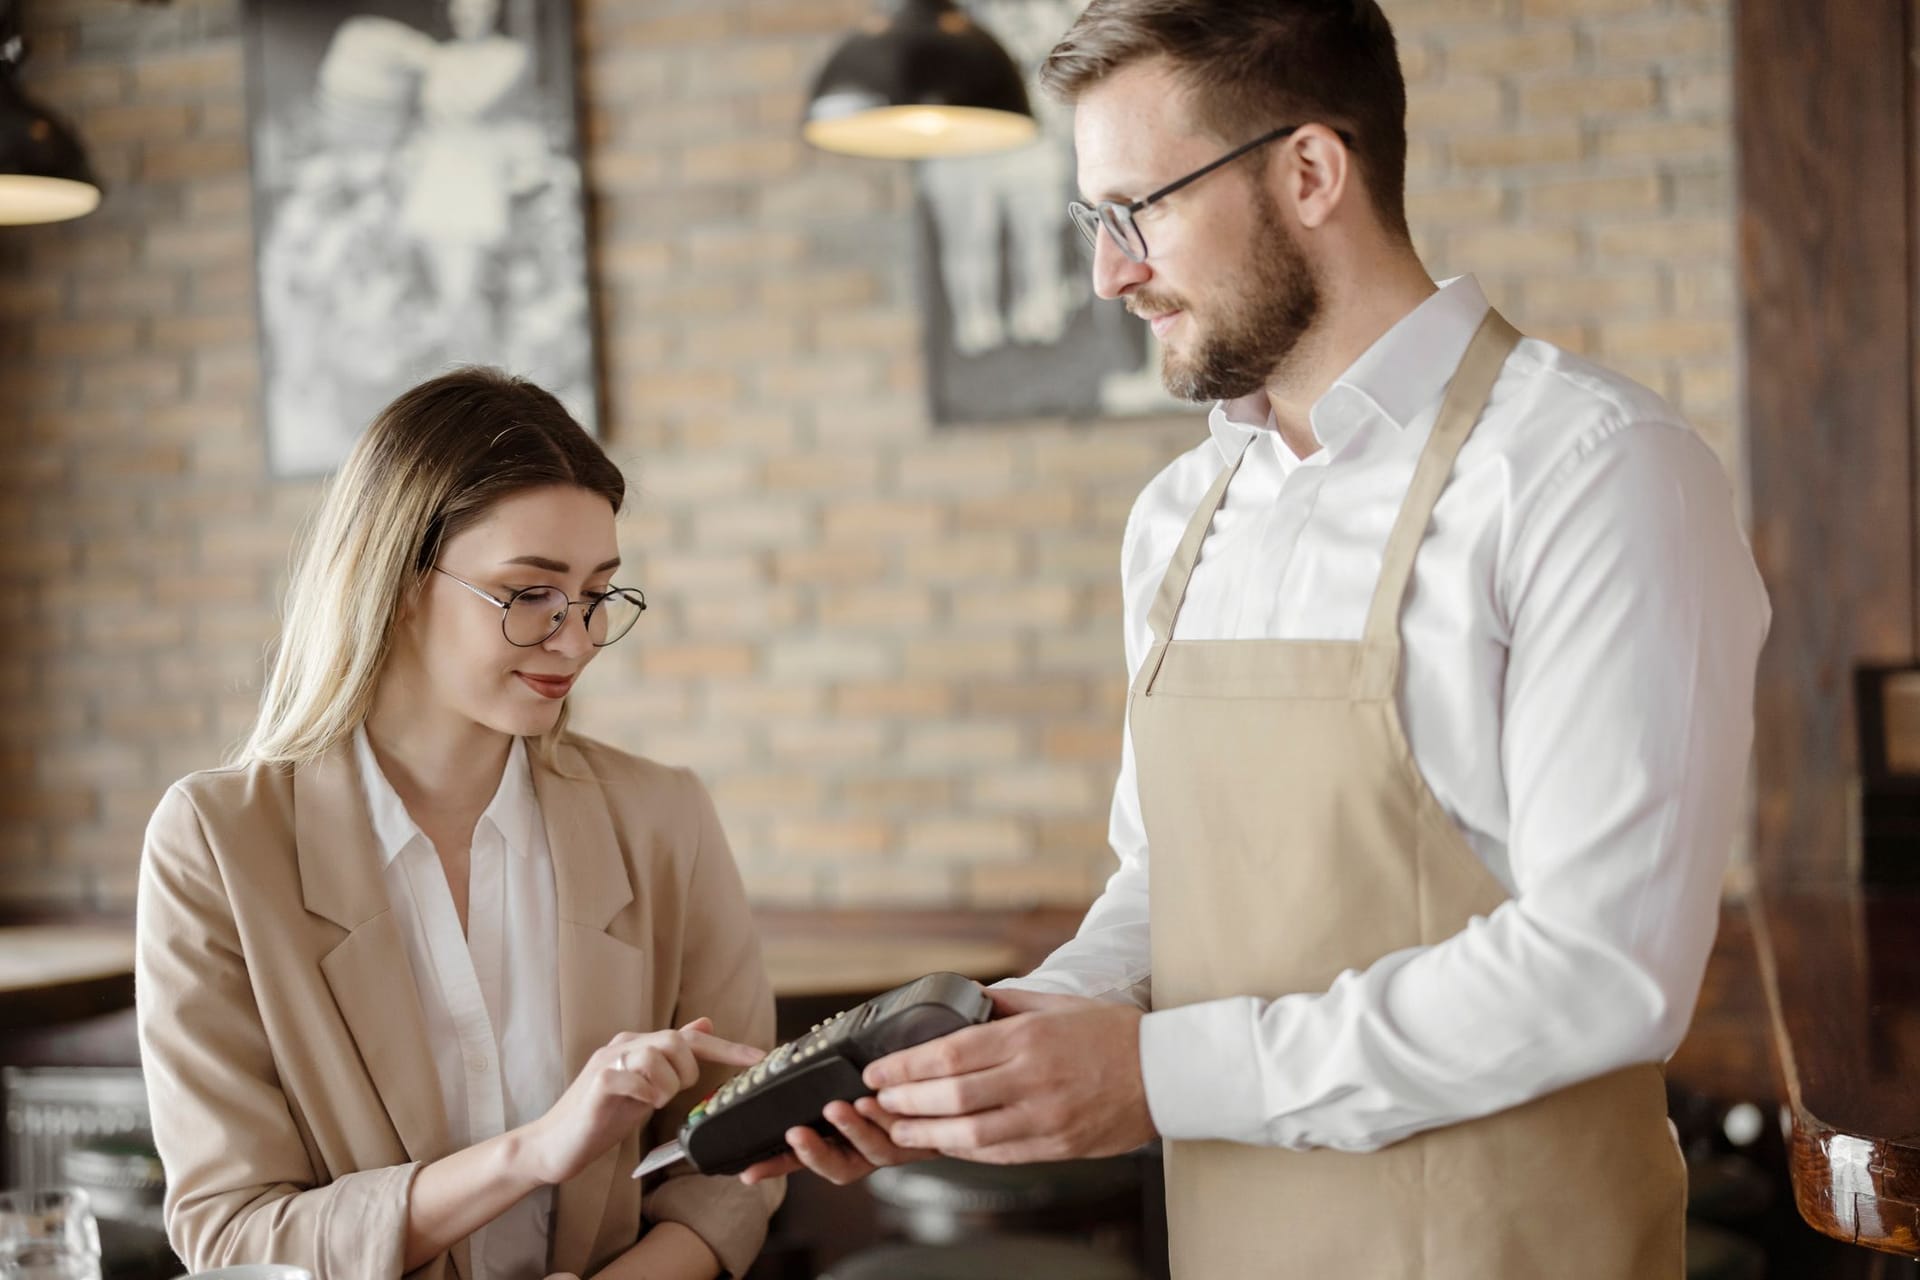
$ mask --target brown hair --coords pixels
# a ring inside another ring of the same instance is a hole
[[[1353,134],[1352,148],[1378,216],[1390,231],[1409,237],[1405,211],[1406,93],[1392,28],[1376,0],[1093,0],[1042,64],[1040,79],[1046,91],[1069,103],[1121,68],[1157,57],[1166,57],[1189,88],[1199,126],[1234,146],[1280,124],[1321,123]]]
[[[429,380],[400,395],[373,419],[325,494],[313,519],[288,587],[283,624],[254,728],[238,759],[298,765],[315,760],[350,735],[370,712],[378,678],[388,656],[402,603],[425,580],[446,541],[480,519],[493,504],[517,492],[554,485],[575,485],[605,498],[617,513],[625,498],[625,480],[619,469],[551,392],[487,366],[468,366]],[[547,757],[567,719],[564,713],[536,746]]]

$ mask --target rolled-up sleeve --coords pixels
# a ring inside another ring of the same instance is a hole
[[[137,898],[135,979],[138,1034],[155,1144],[166,1173],[165,1221],[169,1242],[189,1268],[196,1271],[247,1262],[276,1262],[306,1267],[320,1280],[384,1280],[402,1275],[404,1238],[414,1163],[374,1169],[319,1183],[281,1087],[249,978],[226,889],[191,796],[177,785],[163,798],[147,830]],[[438,1260],[419,1274],[438,1274]]]

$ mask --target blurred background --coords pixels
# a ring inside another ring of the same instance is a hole
[[[171,780],[220,761],[251,721],[293,541],[323,482],[373,407],[451,359],[489,359],[552,385],[629,474],[622,552],[652,605],[634,637],[601,657],[573,712],[582,731],[699,772],[713,789],[768,937],[784,1029],[934,967],[994,977],[1027,967],[1070,930],[1113,866],[1104,839],[1125,695],[1118,562],[1122,524],[1141,485],[1204,432],[1204,413],[1161,397],[1151,342],[1118,308],[1094,306],[1064,204],[1073,189],[1069,121],[1035,94],[1040,141],[1000,157],[893,161],[825,153],[799,132],[822,64],[879,9],[865,0],[577,0],[561,3],[38,0],[4,7],[25,41],[17,88],[70,125],[106,195],[84,218],[0,229],[0,912],[6,1183],[119,1185],[127,1224],[154,1221],[125,960],[144,822]],[[1471,271],[1519,327],[1619,369],[1667,395],[1718,451],[1751,519],[1777,615],[1763,675],[1754,826],[1728,883],[1727,923],[1695,1032],[1671,1072],[1675,1111],[1696,1162],[1697,1276],[1913,1276],[1920,1174],[1912,1171],[1915,976],[1897,881],[1914,879],[1897,748],[1876,772],[1858,734],[1902,729],[1902,671],[1914,658],[1910,4],[1708,0],[1386,0],[1410,89],[1409,209],[1417,243],[1436,279]],[[1102,1257],[1153,1270],[1157,1166],[1146,1156],[972,1187],[965,1172],[838,1193],[800,1180],[757,1276],[924,1274],[873,1246],[1052,1235],[1096,1260],[982,1255],[968,1274],[1104,1275]],[[1080,7],[1068,0],[980,0],[970,11],[1027,73]],[[1858,1090],[1816,1106],[1790,1061],[1797,973],[1820,1011],[1860,997],[1856,1023],[1810,1025],[1801,1044],[1831,1048]],[[1867,1145],[1854,1182],[1836,1184],[1820,1125]],[[176,1275],[150,1238],[123,1237],[121,1274]],[[1886,666],[1884,714],[1855,715],[1853,670]],[[1828,1177],[1798,1189],[1826,1237],[1796,1214],[1788,1157]]]

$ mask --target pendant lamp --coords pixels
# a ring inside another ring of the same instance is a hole
[[[863,157],[899,159],[976,154],[1012,149],[1032,141],[1038,133],[1021,72],[1002,45],[951,0],[896,0],[890,13],[878,15],[834,50],[815,80],[802,129],[804,140],[824,150]]]
[[[98,206],[103,192],[76,135],[66,123],[22,92],[17,82],[18,68],[24,56],[24,44],[18,33],[14,5],[0,0],[0,226],[52,222],[84,216]]]

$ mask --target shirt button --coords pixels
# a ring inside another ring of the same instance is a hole
[[[469,1073],[477,1077],[485,1075],[489,1068],[489,1061],[485,1055],[479,1055],[469,1059]]]

